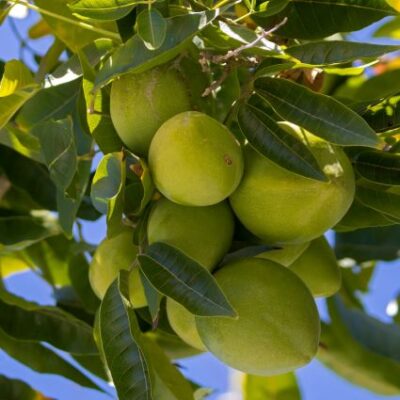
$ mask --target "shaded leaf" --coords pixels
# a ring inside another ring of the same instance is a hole
[[[128,14],[132,10],[135,5],[146,1],[134,0],[76,0],[67,5],[73,13],[83,17],[100,20],[114,20],[122,18]]]
[[[383,260],[388,261],[397,259],[400,249],[400,243],[399,239],[400,235],[400,225],[386,227],[361,229],[354,232],[344,232],[336,234],[335,249],[336,254],[339,259],[344,258],[352,258],[359,262],[374,260]]]
[[[239,109],[238,118],[239,126],[243,134],[252,146],[260,153],[282,167],[300,175],[316,180],[327,181],[325,177],[312,153],[300,140],[284,130],[266,113],[255,107],[250,104],[246,104]]]
[[[107,61],[96,77],[96,81],[95,90],[107,84],[118,76],[128,72],[139,73],[164,63],[176,57],[189,42],[193,36],[201,30],[218,15],[218,11],[209,11],[177,16],[167,20],[166,40],[161,47],[156,50],[151,50],[147,49],[140,37],[136,35],[119,47]]]
[[[388,218],[392,218],[396,220],[400,220],[400,193],[390,192],[390,188],[386,190],[380,190],[377,188],[367,188],[359,186],[358,185],[356,193],[356,198],[364,205],[384,214],[388,216]]]
[[[374,147],[379,143],[375,133],[362,118],[344,105],[333,98],[313,92],[305,87],[287,80],[266,77],[258,79],[255,83],[255,88],[257,93],[270,104],[281,117],[302,127],[316,135],[330,142],[345,146],[352,146],[357,145]]]
[[[338,32],[348,32],[357,30],[362,28],[389,15],[395,15],[396,11],[383,0],[292,0],[283,11],[269,18],[255,18],[257,22],[264,26],[270,27],[283,20],[284,16],[288,18],[287,23],[278,30],[278,34],[287,37],[301,39],[313,39],[326,37]]]
[[[163,43],[166,38],[167,23],[160,12],[156,9],[144,9],[137,17],[137,32],[145,44],[146,47],[151,50],[155,50],[159,48]]]
[[[382,185],[400,185],[400,154],[396,154],[380,151],[363,151],[355,158],[354,163],[356,171],[362,176],[367,179]]]
[[[143,349],[141,334],[136,317],[132,309],[129,308],[129,301],[119,292],[119,285],[127,285],[127,281],[121,280],[122,275],[111,284],[104,297],[99,310],[99,331],[101,342],[101,347],[115,386],[118,394],[118,398],[122,400],[152,400],[152,386],[149,366],[144,354]],[[123,292],[129,289],[125,288]]]
[[[226,316],[235,317],[236,313],[231,306],[222,291],[213,277],[205,268],[173,247],[163,243],[153,243],[147,250],[146,254],[138,256],[140,267],[145,276],[158,291],[165,295],[174,299],[194,314],[204,316]]]
[[[400,50],[400,46],[392,45],[381,45],[365,43],[344,41],[317,41],[293,46],[286,49],[285,52],[305,64],[318,65],[325,65],[343,63],[365,58],[375,58],[394,51]]]
[[[13,338],[0,329],[0,346],[2,350],[6,352],[9,356],[25,365],[35,371],[45,374],[54,374],[59,375],[82,386],[95,389],[99,389],[99,387],[89,379],[78,369],[77,369],[60,356],[44,345],[38,342],[24,341]]]
[[[92,335],[92,330],[90,326],[55,307],[47,306],[40,306],[34,303],[27,301],[1,289],[0,294],[0,323],[1,327],[8,335],[20,340],[37,341],[44,341],[58,348],[71,353],[84,354],[96,354],[97,350]]]
[[[10,379],[0,375],[0,389],[1,395],[3,399],[12,400],[39,400],[51,400],[40,393],[36,391],[26,384],[20,380]]]

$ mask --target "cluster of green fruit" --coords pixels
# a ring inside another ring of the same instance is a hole
[[[246,144],[242,145],[224,125],[207,115],[190,109],[190,98],[178,71],[171,66],[162,66],[141,74],[125,75],[113,83],[111,93],[111,116],[116,129],[126,146],[136,154],[147,159],[155,185],[162,196],[152,207],[147,226],[148,243],[163,242],[175,247],[212,272],[227,298],[238,314],[237,318],[196,316],[168,297],[166,307],[170,326],[183,341],[197,349],[210,352],[229,366],[248,373],[263,375],[283,373],[297,368],[309,362],[317,353],[320,330],[318,311],[313,297],[333,295],[339,288],[341,279],[334,253],[322,235],[342,218],[352,203],[354,192],[354,178],[351,165],[342,150],[308,133],[302,135],[326,176],[325,182],[305,178],[276,165]],[[118,235],[100,244],[91,263],[90,280],[100,299],[121,268],[130,269],[139,250],[132,244],[132,231],[127,228]],[[252,257],[219,264],[231,247],[235,228],[239,223],[259,239],[259,243],[270,245],[274,249]],[[137,309],[147,305],[138,270],[133,268],[130,283],[132,306]],[[299,129],[284,123],[286,129],[296,135]]]

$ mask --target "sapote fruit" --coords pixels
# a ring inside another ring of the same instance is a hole
[[[256,256],[258,258],[262,258],[276,262],[279,264],[287,267],[291,265],[294,261],[300,257],[303,252],[307,249],[311,242],[305,242],[305,243],[290,245],[286,245],[283,247],[277,248],[267,251]]]
[[[109,239],[104,239],[97,248],[95,252],[89,268],[89,278],[91,286],[96,295],[102,300],[108,288],[116,278],[120,270],[129,270],[135,260],[138,250],[136,246],[132,243],[132,230],[128,228],[124,228],[119,234]],[[129,290],[132,301],[132,305],[136,308],[143,307],[147,305],[143,287],[139,277],[138,269],[134,269],[130,275]]]
[[[207,351],[199,336],[196,325],[195,320],[195,315],[191,314],[185,307],[168,297],[167,302],[167,313],[169,322],[171,326],[177,335],[183,340],[191,346],[200,350]]]
[[[110,109],[112,121],[118,134],[126,146],[136,154],[140,156],[146,156],[152,139],[159,127],[167,120],[175,115],[191,108],[189,94],[180,73],[172,65],[165,65],[137,74],[129,73],[114,81],[111,86]]]
[[[315,297],[324,297],[333,295],[340,289],[341,283],[341,273],[334,253],[324,236],[311,242],[308,248],[289,266],[290,270],[297,274],[305,283]]]
[[[348,210],[354,198],[355,184],[353,171],[350,163],[343,150],[309,133],[305,133],[306,139],[310,149],[320,166],[326,177],[327,181],[321,181],[310,179],[294,173],[276,164],[260,154],[249,145],[245,149],[245,170],[243,178],[239,186],[230,198],[232,208],[239,219],[248,230],[269,244],[297,244],[313,240],[338,223]],[[295,130],[287,128],[295,134]]]
[[[162,194],[169,199],[182,205],[201,206],[213,205],[220,202],[229,196],[237,187],[241,179],[243,171],[243,161],[241,147],[232,133],[222,124],[205,114],[193,111],[189,111],[176,115],[163,124],[157,132],[151,143],[149,153],[149,165],[155,185]]]
[[[227,365],[244,372],[257,375],[273,375],[288,372],[307,364],[317,353],[320,331],[320,325],[318,311],[312,295],[302,280],[287,268],[271,261],[258,258],[239,259],[227,265],[215,273],[215,278],[238,315],[237,319],[224,317],[195,317],[199,335],[206,348]]]
[[[179,205],[172,202],[162,197],[155,205],[150,214],[147,229],[149,244],[156,242],[163,242],[180,250],[206,268],[211,270],[226,253],[231,245],[234,227],[234,221],[233,214],[228,204],[224,202],[212,206],[202,207],[191,207]]]

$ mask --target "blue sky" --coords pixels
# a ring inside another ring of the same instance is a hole
[[[352,385],[328,370],[316,361],[296,372],[304,400],[337,400],[338,398],[356,400],[375,400],[387,398]],[[0,351],[0,374],[24,380],[44,393],[59,400],[103,400],[111,398],[97,392],[82,388],[59,377],[39,374],[23,366],[9,358],[4,352]],[[371,314],[385,321],[389,321],[385,311],[388,303],[397,295],[400,288],[400,263],[383,263],[378,266],[373,279],[370,292],[364,299],[366,307]],[[212,398],[216,400],[234,400],[234,397],[220,396],[228,390],[229,372],[220,362],[210,355],[202,355],[197,357],[179,362],[185,375],[208,387],[217,388],[216,394]],[[41,279],[29,273],[13,276],[7,282],[7,288],[24,297],[42,304],[52,304],[51,290]],[[0,59],[6,60],[19,57],[18,43],[8,21],[0,29]],[[105,230],[104,219],[94,223],[85,223],[83,229],[84,235],[90,243],[97,243],[103,238]],[[26,28],[32,24],[36,17],[32,12],[26,20],[15,20],[15,24],[21,33],[25,37]],[[36,51],[41,54],[48,48],[50,41],[46,37],[31,44]],[[352,40],[369,40],[371,28],[352,35]],[[28,51],[24,51],[24,59],[31,65],[33,57]],[[324,304],[321,300],[319,306],[322,316],[325,315]],[[397,395],[391,399],[400,399]]]

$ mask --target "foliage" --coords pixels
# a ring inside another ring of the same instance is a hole
[[[0,61],[0,349],[37,372],[58,374],[80,385],[104,392],[105,385],[96,384],[91,377],[114,383],[119,400],[200,399],[209,392],[188,381],[173,361],[176,355],[196,353],[176,336],[166,318],[165,297],[170,297],[198,316],[234,318],[238,316],[210,271],[178,249],[163,243],[147,244],[146,227],[153,203],[160,197],[153,184],[146,158],[125,147],[113,126],[110,114],[110,84],[124,74],[139,74],[166,63],[177,69],[188,89],[194,109],[214,118],[230,129],[242,145],[246,143],[278,166],[310,180],[325,182],[327,178],[305,138],[285,131],[282,121],[294,124],[343,149],[351,162],[355,174],[356,192],[352,206],[335,227],[335,251],[340,265],[353,265],[342,271],[342,290],[328,301],[330,321],[323,323],[318,358],[339,375],[369,390],[388,395],[400,395],[399,318],[385,325],[367,314],[358,293],[367,291],[374,263],[400,259],[400,64],[397,56],[400,46],[347,41],[347,34],[390,16],[375,35],[400,39],[400,6],[395,0],[218,0],[71,0],[33,0],[26,5],[41,17],[30,29],[31,40],[50,35],[54,42],[45,55],[35,57],[36,66],[20,60]],[[149,306],[141,309],[132,308],[129,270],[121,272],[100,302],[91,291],[87,265],[96,248],[77,233],[84,222],[97,220],[104,214],[109,238],[115,236],[125,224],[132,228],[132,239],[140,252],[131,270],[138,269]],[[293,373],[272,377],[245,376],[242,387],[245,400],[301,398]],[[57,302],[54,306],[41,306],[7,292],[7,278],[12,274],[30,269],[50,284]],[[231,249],[217,269],[233,259],[260,255],[275,244],[261,242],[237,223]],[[0,393],[10,399],[46,399],[43,395],[19,381],[0,376]],[[0,24],[7,20],[11,6],[20,0],[0,1]],[[61,357],[58,350],[66,352],[74,359]]]

